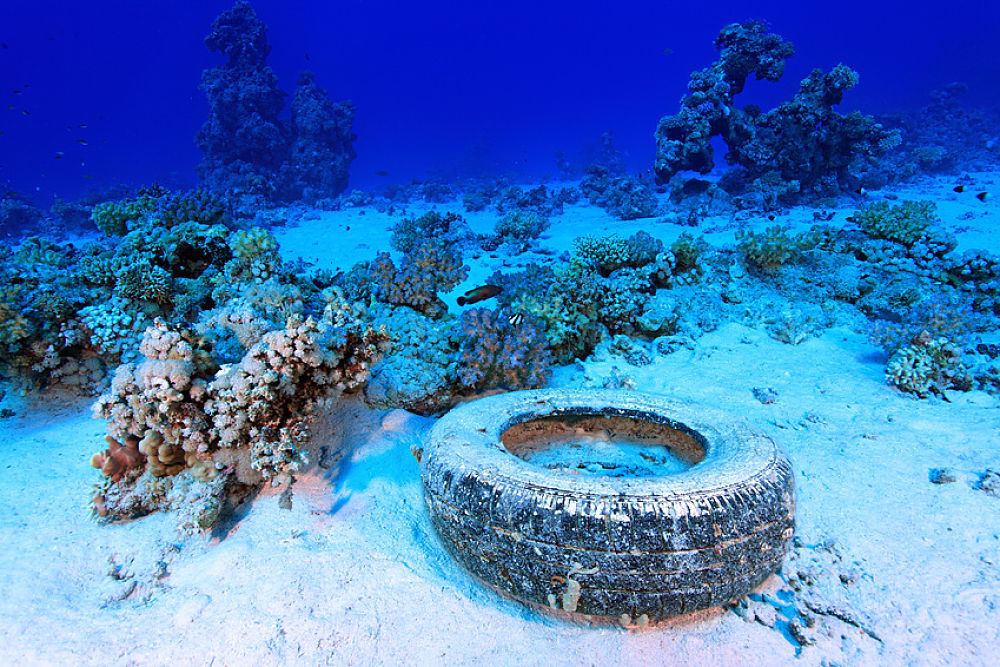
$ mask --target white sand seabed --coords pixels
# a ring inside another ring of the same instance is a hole
[[[332,403],[316,425],[310,468],[295,483],[292,510],[279,509],[277,490],[265,489],[207,537],[177,538],[172,516],[160,515],[103,527],[91,521],[88,500],[98,474],[87,462],[102,447],[103,423],[90,417],[90,400],[39,395],[5,401],[18,415],[0,421],[4,465],[0,477],[0,629],[0,664],[179,665],[294,664],[713,665],[804,665],[989,664],[1000,644],[1000,499],[974,488],[979,472],[1000,468],[1000,401],[981,392],[950,393],[951,402],[913,399],[884,384],[884,356],[858,333],[835,329],[793,347],[740,324],[728,324],[698,340],[695,349],[655,356],[653,364],[636,368],[618,359],[614,373],[630,377],[639,389],[698,401],[741,415],[779,441],[796,468],[798,545],[782,573],[810,567],[819,596],[813,599],[817,644],[801,648],[788,633],[790,589],[780,576],[771,577],[751,605],[749,620],[731,611],[711,610],[641,629],[578,626],[525,608],[480,586],[452,561],[437,540],[423,507],[418,468],[410,449],[434,421],[401,411],[373,412],[353,399]],[[283,253],[343,268],[388,246],[388,227],[399,219],[353,210],[328,214],[279,230]],[[949,197],[948,181],[940,179],[900,197],[934,196],[947,223],[966,210],[975,212],[958,237],[975,236],[976,246],[995,249],[997,209]],[[589,207],[579,206],[554,219],[545,244],[566,249],[574,236],[612,230],[631,235],[643,222],[619,223]],[[612,374],[611,361],[591,361],[557,369],[554,386],[599,386]],[[503,262],[482,256],[448,303]],[[688,228],[645,222],[650,233],[669,239]],[[957,481],[939,486],[928,481],[928,470],[950,468]],[[754,387],[771,387],[778,400],[764,405],[751,394]],[[341,456],[331,468],[317,467],[321,446]],[[490,228],[492,216],[469,216],[477,232]],[[811,210],[801,210],[786,221],[811,222]],[[324,243],[325,235],[340,225],[351,226]]]

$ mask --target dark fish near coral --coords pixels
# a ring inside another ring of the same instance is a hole
[[[389,176],[389,172],[384,170],[377,170],[373,172],[375,176],[385,177]]]
[[[963,185],[958,185],[953,188],[953,191],[957,193],[961,193],[965,191],[965,186]]]
[[[61,159],[64,157],[64,153],[61,151],[57,151],[54,157],[56,158],[54,159]]]
[[[769,221],[774,221],[776,218],[777,217],[773,214],[770,214],[767,216]]]
[[[514,327],[520,325],[523,320],[523,315],[520,311],[511,316],[508,320],[509,324]]]
[[[88,142],[86,140],[81,138],[77,140],[79,144],[84,146],[88,145]]]
[[[984,203],[989,196],[989,193],[985,191],[984,191],[977,194],[975,197]]]
[[[464,296],[458,297],[457,302],[459,306],[476,303],[496,296],[503,290],[500,286],[490,284],[486,284],[467,291]]]
[[[858,188],[854,190],[855,193],[859,195],[864,195],[868,192],[867,191],[863,186],[859,186]]]

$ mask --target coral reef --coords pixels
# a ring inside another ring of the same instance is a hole
[[[794,236],[788,236],[789,227],[776,225],[767,229],[762,233],[756,233],[750,230],[738,230],[736,234],[738,250],[747,265],[751,268],[766,274],[774,274],[781,266],[799,259],[801,253],[814,247],[817,242],[815,235],[807,233]]]
[[[586,169],[586,175],[580,183],[580,192],[592,203],[599,206],[615,217],[622,220],[631,220],[655,216],[659,209],[655,195],[648,185],[630,176],[613,176],[607,167],[592,165]]]
[[[442,214],[435,211],[430,211],[416,218],[405,218],[393,227],[390,243],[393,248],[403,253],[410,253],[422,244],[431,243],[445,249],[461,252],[469,249],[476,243],[477,237],[461,215],[449,212]]]
[[[883,168],[888,180],[901,180],[925,173],[955,173],[961,170],[980,171],[1000,161],[1000,142],[996,142],[996,128],[1000,123],[1000,112],[995,109],[977,109],[962,104],[962,98],[969,92],[966,83],[956,81],[930,92],[928,104],[915,111],[903,111],[880,115],[878,119],[885,127],[901,131],[902,144],[887,156]]]
[[[317,401],[360,388],[367,377],[368,368],[378,353],[377,343],[385,337],[371,329],[362,331],[333,327],[331,321],[307,319],[303,322],[290,321],[285,329],[267,333],[247,353],[239,363],[219,375],[209,388],[210,397],[205,406],[205,413],[211,417],[219,448],[246,448],[250,453],[251,467],[267,479],[277,478],[285,482],[306,460],[303,447],[312,410]]]
[[[316,84],[312,72],[304,71],[300,75],[290,106],[292,143],[288,163],[282,167],[282,181],[290,190],[279,194],[279,198],[288,200],[299,199],[314,201],[320,198],[333,196],[347,189],[350,165],[356,155],[353,145],[356,136],[352,130],[354,107],[352,101],[332,103],[325,89]]]
[[[519,244],[532,239],[537,239],[550,225],[548,218],[531,211],[515,210],[508,210],[496,223],[494,229],[494,234],[500,238],[502,242]]]
[[[373,324],[383,328],[393,338],[383,358],[374,365],[364,391],[365,403],[379,409],[401,408],[423,415],[441,414],[450,406],[457,384],[458,363],[456,353],[460,343],[453,321],[435,320],[406,307],[379,307],[373,313]]]
[[[720,57],[709,67],[691,75],[688,94],[682,99],[679,113],[661,118],[656,131],[657,149],[654,170],[660,182],[667,182],[680,171],[693,170],[705,175],[715,166],[711,138],[720,135],[728,145],[727,161],[744,169],[746,179],[756,183],[756,188],[766,190],[776,185],[785,189],[783,200],[804,192],[828,193],[855,188],[875,159],[899,143],[898,133],[885,130],[870,117],[854,112],[844,117],[831,108],[842,101],[843,93],[857,84],[857,74],[841,64],[825,75],[818,69],[803,80],[795,98],[766,113],[753,106],[741,109],[733,102],[752,73],[759,80],[778,81],[784,73],[785,61],[795,53],[791,44],[771,32],[759,21],[725,26],[715,41]]]
[[[285,201],[336,196],[347,187],[350,162],[354,159],[352,124],[354,111],[350,103],[331,104],[324,90],[315,83],[312,73],[304,72],[292,100],[290,122],[278,117],[285,104],[286,93],[279,88],[277,78],[266,63],[271,47],[266,36],[266,27],[248,2],[240,1],[216,18],[205,41],[207,47],[226,56],[227,63],[203,72],[202,87],[208,98],[211,115],[198,133],[197,142],[205,157],[198,170],[202,178],[212,189],[234,196],[258,196]]]
[[[458,381],[461,387],[470,390],[484,390],[498,388],[509,390],[529,389],[543,386],[550,376],[551,357],[544,333],[532,316],[522,315],[518,318],[511,318],[509,312],[475,308],[464,311],[459,324],[463,338],[459,361]]]
[[[94,415],[107,420],[109,449],[94,456],[91,463],[102,470],[106,480],[99,484],[94,498],[95,514],[108,520],[132,517],[177,505],[179,493],[196,495],[202,507],[194,524],[203,529],[213,523],[227,494],[270,480],[274,483],[287,482],[307,459],[303,447],[315,403],[361,388],[386,336],[330,306],[321,320],[290,320],[284,328],[264,333],[237,363],[221,373],[205,339],[157,320],[145,333],[140,349],[146,360],[138,364],[123,364],[117,369],[110,391],[102,395],[94,406]],[[191,483],[180,487],[173,478],[184,473]],[[172,478],[161,484],[154,481],[159,478]]]
[[[461,257],[441,248],[432,242],[426,242],[415,248],[412,252],[405,254],[398,269],[392,261],[388,253],[379,253],[369,270],[375,296],[382,303],[408,306],[431,317],[442,317],[447,311],[447,305],[437,296],[438,292],[448,292],[466,278],[469,268],[461,264]]]
[[[967,390],[972,388],[973,380],[968,368],[962,362],[962,350],[946,338],[933,336],[925,332],[916,338],[912,344],[899,349],[888,361],[886,369],[887,381],[903,391],[915,394],[920,397],[926,397],[932,393],[942,395],[946,389],[956,389]]]
[[[897,242],[909,247],[924,237],[929,228],[937,221],[936,204],[929,201],[922,202],[907,200],[898,205],[892,205],[888,202],[876,202],[865,209],[854,212],[853,219],[864,232],[875,238]]]

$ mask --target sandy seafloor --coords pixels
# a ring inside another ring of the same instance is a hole
[[[980,472],[1000,468],[1000,399],[982,392],[948,393],[951,400],[915,399],[884,383],[885,356],[860,333],[835,328],[793,347],[740,324],[728,324],[698,340],[695,349],[657,356],[648,367],[592,360],[556,369],[551,386],[598,387],[613,373],[630,377],[638,389],[702,402],[744,417],[779,441],[795,467],[798,498],[796,543],[781,573],[770,578],[742,611],[715,609],[639,629],[573,624],[523,607],[478,585],[449,558],[434,534],[424,510],[417,464],[409,450],[435,421],[400,411],[376,412],[349,398],[328,406],[315,428],[315,445],[335,448],[343,457],[331,470],[312,465],[297,479],[292,510],[279,509],[277,490],[266,489],[208,536],[181,538],[174,533],[174,517],[159,515],[103,527],[91,520],[88,498],[98,474],[87,462],[103,445],[104,424],[90,416],[90,400],[48,394],[4,399],[18,414],[0,421],[0,536],[0,664],[186,665],[295,664],[727,665],[824,664],[859,665],[996,665],[1000,636],[1000,499],[974,487]],[[389,228],[399,220],[368,209],[299,213],[289,226],[275,230],[284,254],[342,268],[388,247]],[[937,179],[893,190],[902,198],[936,198],[942,220],[957,233],[962,247],[998,248],[1000,205],[954,196],[951,179]],[[575,205],[553,219],[542,245],[562,251],[580,234],[645,230],[669,242],[683,231],[703,231],[652,220],[617,222],[595,207]],[[521,258],[493,258],[465,259],[474,271],[447,299],[455,313],[455,298],[502,264],[514,269]],[[811,610],[813,646],[800,647],[788,630],[796,608]],[[930,468],[950,468],[957,481],[938,485],[929,482]],[[780,222],[812,224],[812,208],[784,214]],[[489,231],[497,215],[467,215],[475,231]],[[762,385],[776,390],[777,401],[763,405],[751,392]],[[805,593],[795,593],[786,581],[794,576],[810,582]],[[990,190],[995,174],[974,174],[978,186]],[[733,235],[726,231],[706,236],[716,246]],[[457,202],[438,210],[462,210]]]

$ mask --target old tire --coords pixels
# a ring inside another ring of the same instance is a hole
[[[794,492],[791,466],[772,440],[746,423],[704,407],[651,394],[611,390],[535,390],[488,397],[458,407],[435,423],[418,455],[425,499],[430,518],[446,549],[470,573],[493,588],[531,605],[628,623],[643,622],[717,606],[748,593],[779,567],[794,530]],[[684,472],[664,476],[615,478],[564,474],[529,464],[504,448],[499,438],[512,425],[560,415],[602,415],[652,421],[691,435],[704,449],[704,459]]]

